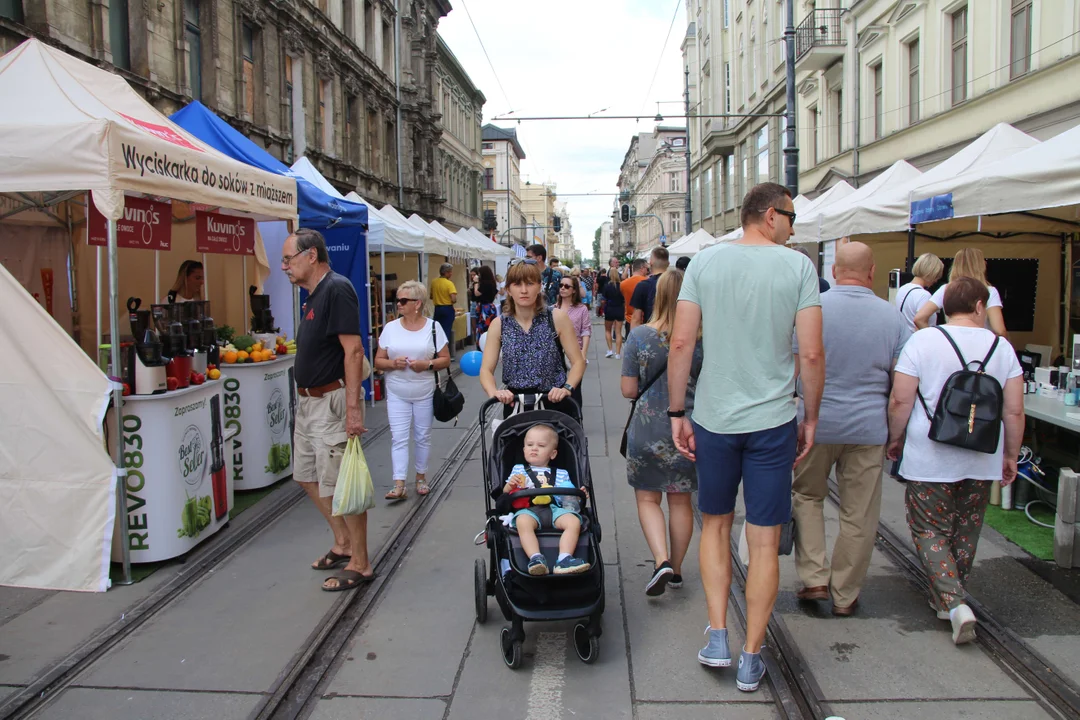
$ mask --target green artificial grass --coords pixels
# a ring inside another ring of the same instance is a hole
[[[985,523],[1038,559],[1049,561],[1053,559],[1054,530],[1036,525],[1030,521],[1023,510],[1003,510],[999,507],[991,505],[986,510]],[[1032,514],[1037,520],[1053,525],[1055,518],[1053,512],[1045,505],[1039,504],[1032,508]]]
[[[249,509],[285,483],[291,481],[291,476],[271,485],[257,490],[247,491],[237,491],[234,495],[234,504],[230,511],[229,517],[230,521],[243,512]],[[131,569],[132,581],[138,583],[164,566],[179,562],[179,558],[160,562],[132,564]],[[122,563],[111,563],[110,570],[110,578],[115,586],[123,579]]]

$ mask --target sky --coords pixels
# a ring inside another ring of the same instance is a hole
[[[589,259],[595,230],[611,215],[620,166],[634,134],[653,130],[658,101],[661,112],[683,114],[682,43],[688,23],[683,0],[450,0],[454,9],[439,24],[438,31],[486,99],[483,121],[515,128],[526,155],[522,165],[523,181],[556,183],[559,199],[567,202],[576,245]],[[512,112],[512,116],[589,115],[650,115],[644,120],[496,121]],[[612,193],[606,196],[573,196],[569,193]],[[664,125],[684,125],[682,117],[665,121]]]

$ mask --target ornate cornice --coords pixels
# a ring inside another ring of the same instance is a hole
[[[236,6],[240,14],[254,25],[261,28],[267,22],[267,15],[264,2],[260,0],[234,0]]]

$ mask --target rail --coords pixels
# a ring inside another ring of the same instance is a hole
[[[846,43],[843,33],[841,16],[843,11],[838,8],[812,10],[795,30],[796,61],[815,47],[842,46]]]

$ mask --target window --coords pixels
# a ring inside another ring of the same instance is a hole
[[[188,47],[188,81],[191,97],[197,100],[201,100],[201,55],[200,0],[185,0],[184,11],[185,37]]]
[[[671,212],[669,215],[669,238],[678,238],[681,234],[681,212]]]
[[[483,188],[485,190],[494,190],[494,168],[490,167],[485,167],[484,171]]]
[[[759,131],[756,138],[757,148],[757,182],[766,182],[770,180],[769,144],[769,127],[767,123]]]
[[[919,40],[916,39],[907,44],[908,68],[908,124],[915,124],[919,119],[920,90],[919,85]]]
[[[882,137],[883,131],[883,68],[880,62],[871,67],[871,73],[873,97],[873,138],[878,139]]]
[[[819,121],[819,112],[817,106],[813,106],[808,111],[810,167],[818,165]]]
[[[701,213],[703,219],[712,215],[712,205],[711,201],[712,195],[712,168],[710,167],[705,169],[703,176],[701,204]]]
[[[724,62],[724,113],[732,113],[731,95],[731,70],[729,62]],[[727,120],[725,119],[725,125]]]
[[[130,69],[129,30],[128,19],[128,0],[110,0],[109,7],[109,21],[110,43],[112,55],[112,62],[115,67],[126,69]],[[9,17],[7,13],[0,9],[0,15]],[[0,4],[2,9],[4,4]]]
[[[752,141],[748,139],[743,145],[742,152],[742,168],[743,186],[742,190],[744,196],[755,184],[753,177],[753,167],[750,160],[752,153]]]
[[[287,130],[294,141],[286,146],[286,155],[285,160],[290,164],[294,161],[295,129],[293,110],[293,96],[294,92],[293,81],[293,58],[286,53],[283,65],[284,69],[283,78],[284,82],[282,95],[283,99],[283,115]]]
[[[368,135],[367,142],[367,165],[369,172],[378,173],[380,169],[381,160],[379,150],[381,146],[379,135],[380,129],[380,124],[378,114],[375,110],[369,109],[367,115],[367,131]]]
[[[342,0],[342,12],[344,31],[349,40],[356,42],[356,35],[355,0]]]
[[[374,59],[375,48],[374,44],[375,32],[375,12],[372,0],[365,0],[364,5],[364,49],[369,58]]]
[[[723,0],[723,26],[725,29],[729,27],[730,5],[730,0]]]
[[[322,149],[331,155],[334,151],[333,84],[332,80],[324,80],[318,84],[318,121],[322,134]]]
[[[700,195],[701,179],[700,175],[693,178],[692,197],[692,202],[697,202],[700,212]],[[704,217],[699,211],[699,228],[700,226],[700,219]]]
[[[843,115],[843,96],[842,89],[837,89],[833,95],[834,101],[834,121],[836,145],[837,153],[842,152],[844,148]]]
[[[245,21],[242,25],[242,68],[244,91],[243,102],[244,110],[249,118],[253,118],[255,113],[255,53],[254,28]]]
[[[483,142],[482,145],[482,149],[485,150],[493,150],[493,143],[489,142]]]
[[[952,104],[955,105],[966,100],[967,70],[967,20],[968,12],[966,6],[953,14],[951,18],[952,29],[951,34],[952,43],[951,54],[952,94]]]
[[[0,16],[18,23],[25,23],[23,10],[22,0],[0,0]]]
[[[384,23],[382,33],[383,67],[387,73],[393,72],[393,35],[390,23]]]
[[[1032,0],[1012,0],[1010,54],[1010,80],[1026,74],[1030,70],[1031,48],[1032,14]]]
[[[715,163],[713,176],[715,188],[714,198],[715,206],[715,213],[719,214],[724,210],[723,199],[723,179],[724,175],[723,162],[723,156]]]
[[[724,183],[725,209],[734,209],[735,179],[734,173],[735,169],[735,159],[734,155],[729,155],[724,158],[726,178]]]
[[[391,120],[385,121],[384,140],[383,163],[384,166],[383,173],[385,178],[390,179],[392,178],[396,180],[395,128]]]
[[[360,164],[360,146],[358,134],[361,115],[360,100],[354,95],[346,94],[344,99],[345,117],[345,149],[347,160],[350,164],[356,165]]]
[[[682,192],[681,183],[681,173],[677,172],[667,172],[668,182],[668,191],[676,193]]]

